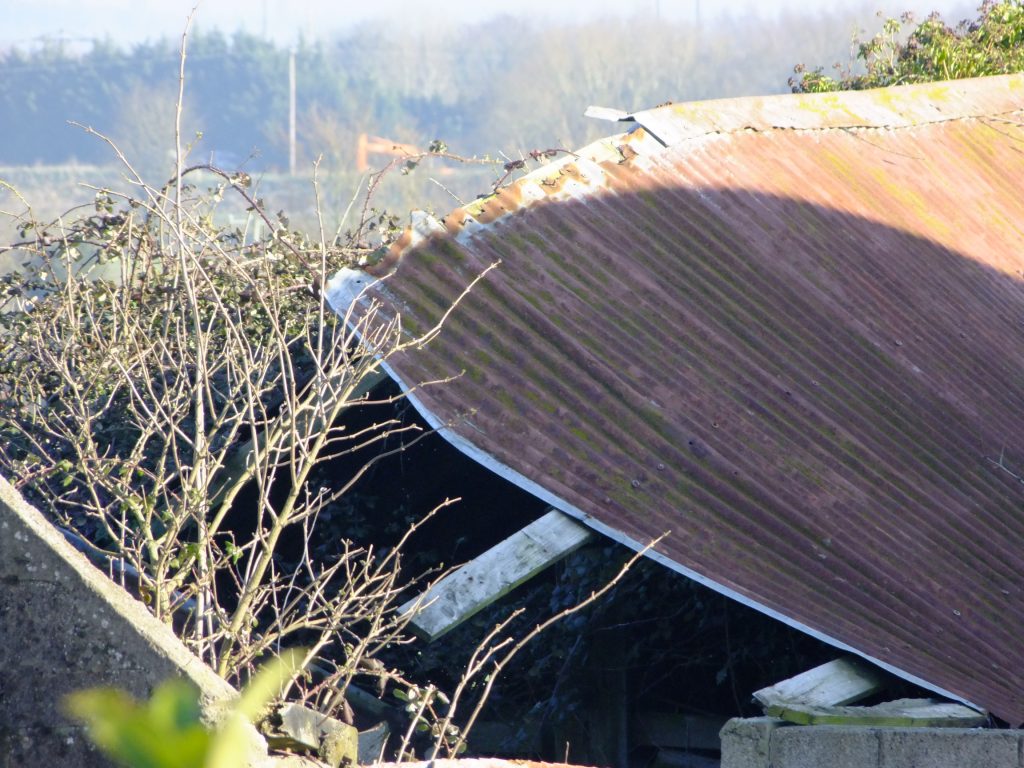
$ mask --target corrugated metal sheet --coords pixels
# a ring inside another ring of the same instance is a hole
[[[398,271],[369,292],[400,311],[409,334],[426,329],[477,274],[500,261],[463,301],[434,342],[388,363],[405,385],[460,374],[455,381],[415,392],[415,403],[464,451],[572,515],[636,548],[669,529],[656,559],[716,589],[934,689],[989,709],[1014,724],[1024,722],[1024,488],[1014,474],[1024,473],[1024,100],[1024,77],[1014,76],[841,95],[779,97],[667,107],[633,116],[645,128],[600,142],[444,219],[444,232],[391,255],[375,272]],[[338,305],[363,275],[344,273],[330,287]]]
[[[826,94],[780,95],[709,101],[674,105],[638,112],[625,118],[638,122],[667,144],[675,144],[713,132],[730,133],[740,130],[854,128],[858,127],[893,128],[916,126],[958,118],[995,115],[1014,110],[1020,105],[1021,85],[1018,78],[984,78],[933,83],[907,88],[894,88]]]

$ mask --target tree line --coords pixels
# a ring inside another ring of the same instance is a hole
[[[332,40],[300,41],[292,50],[250,33],[194,32],[187,64],[186,136],[203,135],[195,150],[198,158],[260,170],[283,170],[288,166],[289,57],[296,59],[297,151],[303,164],[322,154],[329,165],[352,169],[360,133],[423,147],[439,137],[462,154],[506,152],[510,157],[555,144],[569,149],[609,133],[608,126],[581,117],[589,103],[634,110],[662,103],[783,92],[789,86],[798,91],[856,88],[1014,71],[1024,68],[1024,10],[1021,0],[985,1],[976,18],[953,24],[938,17],[874,20],[877,30],[858,29],[872,18],[869,13],[787,16],[772,20],[731,18],[704,26],[642,17],[553,26],[511,16],[464,27],[429,23],[398,28],[370,22]],[[99,39],[83,54],[54,41],[29,51],[11,47],[0,56],[0,166],[110,162],[109,148],[67,122],[90,126],[114,139],[130,158],[161,168],[168,167],[178,75],[178,41],[169,38],[127,47]],[[821,62],[837,62],[834,75],[826,74]]]
[[[526,19],[502,18],[475,25],[393,28],[367,23],[333,40],[299,41],[295,48],[298,155],[304,163],[323,153],[327,162],[351,167],[359,134],[366,133],[423,147],[440,137],[461,154],[507,152],[511,157],[556,143],[569,148],[609,133],[608,126],[581,117],[589,103],[633,110],[660,103],[783,91],[794,60],[828,61],[844,56],[854,18],[835,15],[780,18],[775,21],[733,19],[713,25],[660,21],[652,17],[547,27]],[[128,156],[166,167],[178,73],[177,40],[163,39],[127,48],[98,40],[83,54],[53,42],[29,51],[13,48],[0,54],[0,114],[7,116],[0,128],[0,166],[110,162],[109,149],[84,132],[68,127],[68,120],[90,126],[114,139]],[[199,30],[191,38],[187,66],[186,137],[203,134],[195,150],[200,159],[264,170],[288,168],[289,49],[251,34]],[[798,48],[780,46],[780,40],[807,41]]]

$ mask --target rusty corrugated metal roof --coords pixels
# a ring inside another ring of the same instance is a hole
[[[398,312],[411,335],[428,327],[477,274],[499,261],[449,318],[441,335],[423,349],[389,360],[391,371],[406,385],[461,373],[449,384],[417,390],[412,399],[464,451],[557,507],[635,548],[670,529],[653,557],[709,586],[927,686],[987,709],[1015,724],[1024,720],[1024,512],[1024,377],[1024,76],[1010,76],[844,94],[786,96],[669,106],[631,116],[640,126],[535,172],[496,195],[446,216],[442,232],[410,234],[374,272],[398,271],[367,291]],[[337,305],[367,276],[346,271],[330,287]]]

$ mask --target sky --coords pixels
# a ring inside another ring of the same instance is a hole
[[[313,0],[199,0],[195,24],[204,30],[219,28],[228,33],[241,29],[289,45],[301,37],[309,40],[341,32],[362,21],[381,20],[399,24],[432,24],[448,22],[476,22],[499,15],[522,15],[538,20],[564,21],[573,19],[588,20],[605,16],[654,15],[668,19],[699,19],[703,23],[721,21],[731,15],[772,17],[787,13],[820,13],[842,9],[862,9],[865,25],[871,22],[877,9],[892,15],[910,9],[920,17],[935,9],[952,21],[970,15],[974,4],[960,0],[570,0]],[[33,47],[43,40],[61,39],[73,45],[107,37],[126,45],[180,34],[189,13],[196,3],[192,0],[0,0],[0,46]]]

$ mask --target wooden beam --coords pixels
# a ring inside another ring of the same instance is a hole
[[[883,689],[885,685],[884,675],[876,668],[854,657],[845,657],[828,663],[754,693],[754,698],[761,703],[767,715],[802,725],[817,724],[906,727],[973,727],[985,723],[986,715],[963,705],[929,699],[902,699],[870,706],[844,706],[865,698]]]
[[[834,660],[796,676],[754,693],[754,697],[768,712],[772,707],[783,706],[826,707],[847,705],[859,701],[883,689],[885,682],[884,675],[874,667],[854,657],[850,656]]]
[[[867,727],[944,727],[973,728],[984,724],[988,718],[985,714],[957,703],[936,701],[932,699],[900,699],[872,706],[839,706],[821,707],[793,704],[768,708],[768,714],[798,725],[847,725]]]
[[[415,614],[409,626],[419,635],[431,642],[588,541],[595,535],[591,530],[560,511],[552,510],[541,518],[530,524],[467,564],[442,579],[424,594],[402,606],[401,614]]]

